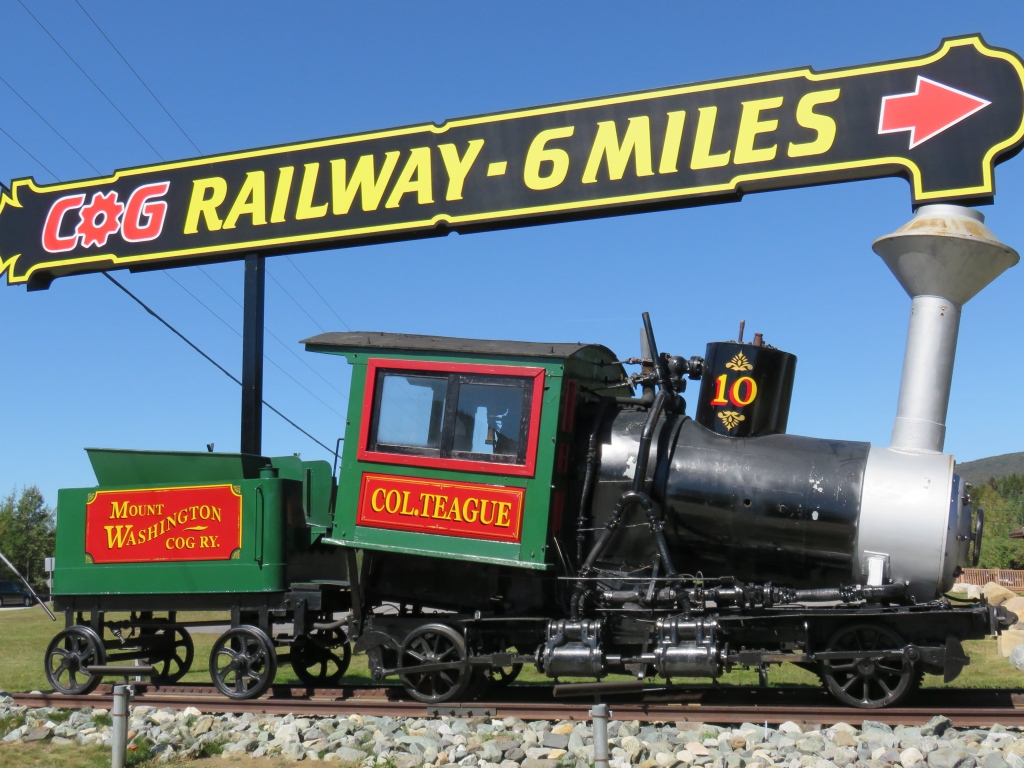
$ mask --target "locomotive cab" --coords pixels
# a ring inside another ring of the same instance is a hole
[[[573,467],[570,463],[578,399],[632,395],[625,372],[609,349],[595,345],[468,340],[400,334],[328,333],[306,340],[307,350],[344,356],[352,368],[349,410],[333,529],[327,541],[366,552],[367,586],[378,598],[464,610],[488,609],[507,596],[517,570],[552,573],[560,556],[556,548]],[[451,589],[454,578],[464,588]]]

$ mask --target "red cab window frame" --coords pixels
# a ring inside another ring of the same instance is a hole
[[[532,477],[535,473],[544,386],[545,369],[533,367],[450,363],[441,362],[372,358],[367,361],[367,370],[357,456],[359,461],[501,475]],[[369,436],[375,401],[378,373],[381,369],[392,371],[426,372],[450,374],[468,374],[530,378],[531,395],[527,446],[524,464],[500,463],[457,458],[430,457],[369,450]]]

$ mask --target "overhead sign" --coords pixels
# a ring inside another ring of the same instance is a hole
[[[8,283],[44,287],[56,276],[122,267],[146,269],[231,259],[253,252],[271,254],[590,217],[735,200],[743,193],[897,175],[910,180],[913,203],[989,198],[994,194],[993,166],[1018,151],[1024,139],[1024,65],[1016,54],[987,46],[978,35],[944,41],[937,52],[918,58],[826,72],[800,69],[683,86],[387,130],[124,170],[106,178],[44,186],[18,179],[0,199],[0,272],[6,271]]]

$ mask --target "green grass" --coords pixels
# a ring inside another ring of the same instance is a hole
[[[48,642],[63,626],[62,621],[52,623],[40,607],[0,612],[0,645],[4,650],[0,665],[0,691],[15,692],[51,689],[44,675],[44,655]],[[957,688],[997,688],[1024,689],[1024,673],[1013,668],[999,655],[994,639],[966,641],[964,646],[973,661],[949,687]],[[196,632],[192,635],[195,646],[195,661],[183,682],[206,683],[210,681],[208,666],[209,654],[218,635],[214,632]],[[788,664],[770,667],[769,682],[773,685],[819,685],[817,677],[806,670]],[[370,678],[365,656],[354,656],[344,684],[369,684]],[[757,675],[755,670],[735,670],[719,679],[720,683],[736,685],[757,685]],[[518,679],[521,684],[550,683],[529,664]],[[299,683],[289,664],[285,661],[279,668],[275,681],[280,683]],[[220,619],[219,614],[179,614],[179,620]],[[930,687],[944,687],[940,677],[927,675],[923,685]],[[709,678],[676,682],[710,683]],[[607,679],[628,679],[620,676]]]

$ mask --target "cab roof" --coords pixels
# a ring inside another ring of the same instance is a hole
[[[429,354],[477,355],[491,357],[528,358],[566,361],[566,375],[579,380],[583,387],[604,393],[632,394],[625,371],[612,351],[602,345],[558,342],[535,342],[471,339],[411,334],[357,331],[353,332],[328,332],[303,340],[307,351],[334,353],[361,350],[379,350],[383,352],[405,352],[418,356]]]

